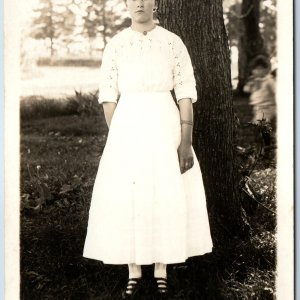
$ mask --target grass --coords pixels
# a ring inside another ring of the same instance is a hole
[[[53,118],[61,116],[76,115],[100,115],[100,108],[97,101],[98,99],[98,91],[87,93],[89,94],[84,94],[75,90],[74,95],[66,98],[46,98],[42,96],[33,96],[25,97],[21,98],[20,107],[20,116],[22,121],[26,121],[33,120],[48,118]]]
[[[31,99],[33,106],[29,105],[26,99],[21,106],[22,115],[21,132],[21,299],[119,299],[119,294],[127,279],[127,266],[117,266],[105,265],[98,261],[83,258],[82,254],[87,225],[89,208],[94,179],[107,136],[107,129],[101,109],[95,105],[95,96],[78,95],[56,105],[44,99]],[[171,299],[274,299],[275,263],[276,243],[275,239],[276,219],[276,206],[275,189],[276,170],[268,161],[260,159],[254,170],[249,176],[252,190],[263,205],[253,205],[253,199],[245,197],[244,201],[251,203],[252,214],[247,215],[252,228],[251,237],[247,242],[238,242],[236,247],[227,257],[226,261],[215,254],[209,254],[188,259],[186,263],[167,266],[171,290]],[[153,272],[153,266],[144,266],[143,271],[145,277],[144,292],[139,299],[154,299],[154,285],[151,279]],[[240,126],[238,129],[237,144],[244,148],[255,143],[254,131],[250,127]],[[235,106],[243,125],[250,120],[251,114],[245,98],[235,100]],[[85,106],[86,100],[94,104]],[[74,105],[68,107],[67,102]]]

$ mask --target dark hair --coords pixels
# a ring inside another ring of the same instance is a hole
[[[260,55],[256,57],[250,62],[251,68],[252,69],[253,69],[257,67],[262,67],[266,69],[270,69],[270,63],[268,58],[262,55]]]
[[[265,61],[261,59],[257,60],[253,65],[253,68],[260,67],[262,67],[266,69],[269,68],[269,64]]]

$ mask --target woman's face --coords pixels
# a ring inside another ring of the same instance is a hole
[[[141,23],[146,23],[152,20],[153,20],[153,9],[155,5],[155,0],[127,0],[126,3],[131,17],[134,22]]]
[[[255,76],[260,77],[265,77],[263,76],[267,75],[268,71],[268,69],[263,67],[264,66],[257,66],[252,70],[252,74]]]

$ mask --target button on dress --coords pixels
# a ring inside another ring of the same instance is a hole
[[[176,102],[183,98],[191,98],[193,103],[197,100],[194,73],[188,52],[180,37],[160,26],[156,27],[145,35],[130,28],[124,29],[110,40],[104,50],[99,79],[99,103],[116,101],[117,105],[113,115],[105,147],[100,162],[94,185],[89,214],[88,224],[83,256],[102,261],[107,264],[126,264],[133,263],[145,265],[157,262],[168,264],[184,262],[188,257],[205,254],[213,249],[206,205],[206,201],[201,172],[194,150],[194,167],[181,175],[177,150],[181,140],[180,114]],[[174,88],[176,100],[170,94]]]

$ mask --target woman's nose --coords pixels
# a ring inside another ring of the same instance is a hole
[[[144,6],[144,1],[143,0],[139,0],[137,3],[137,7],[139,8]]]

